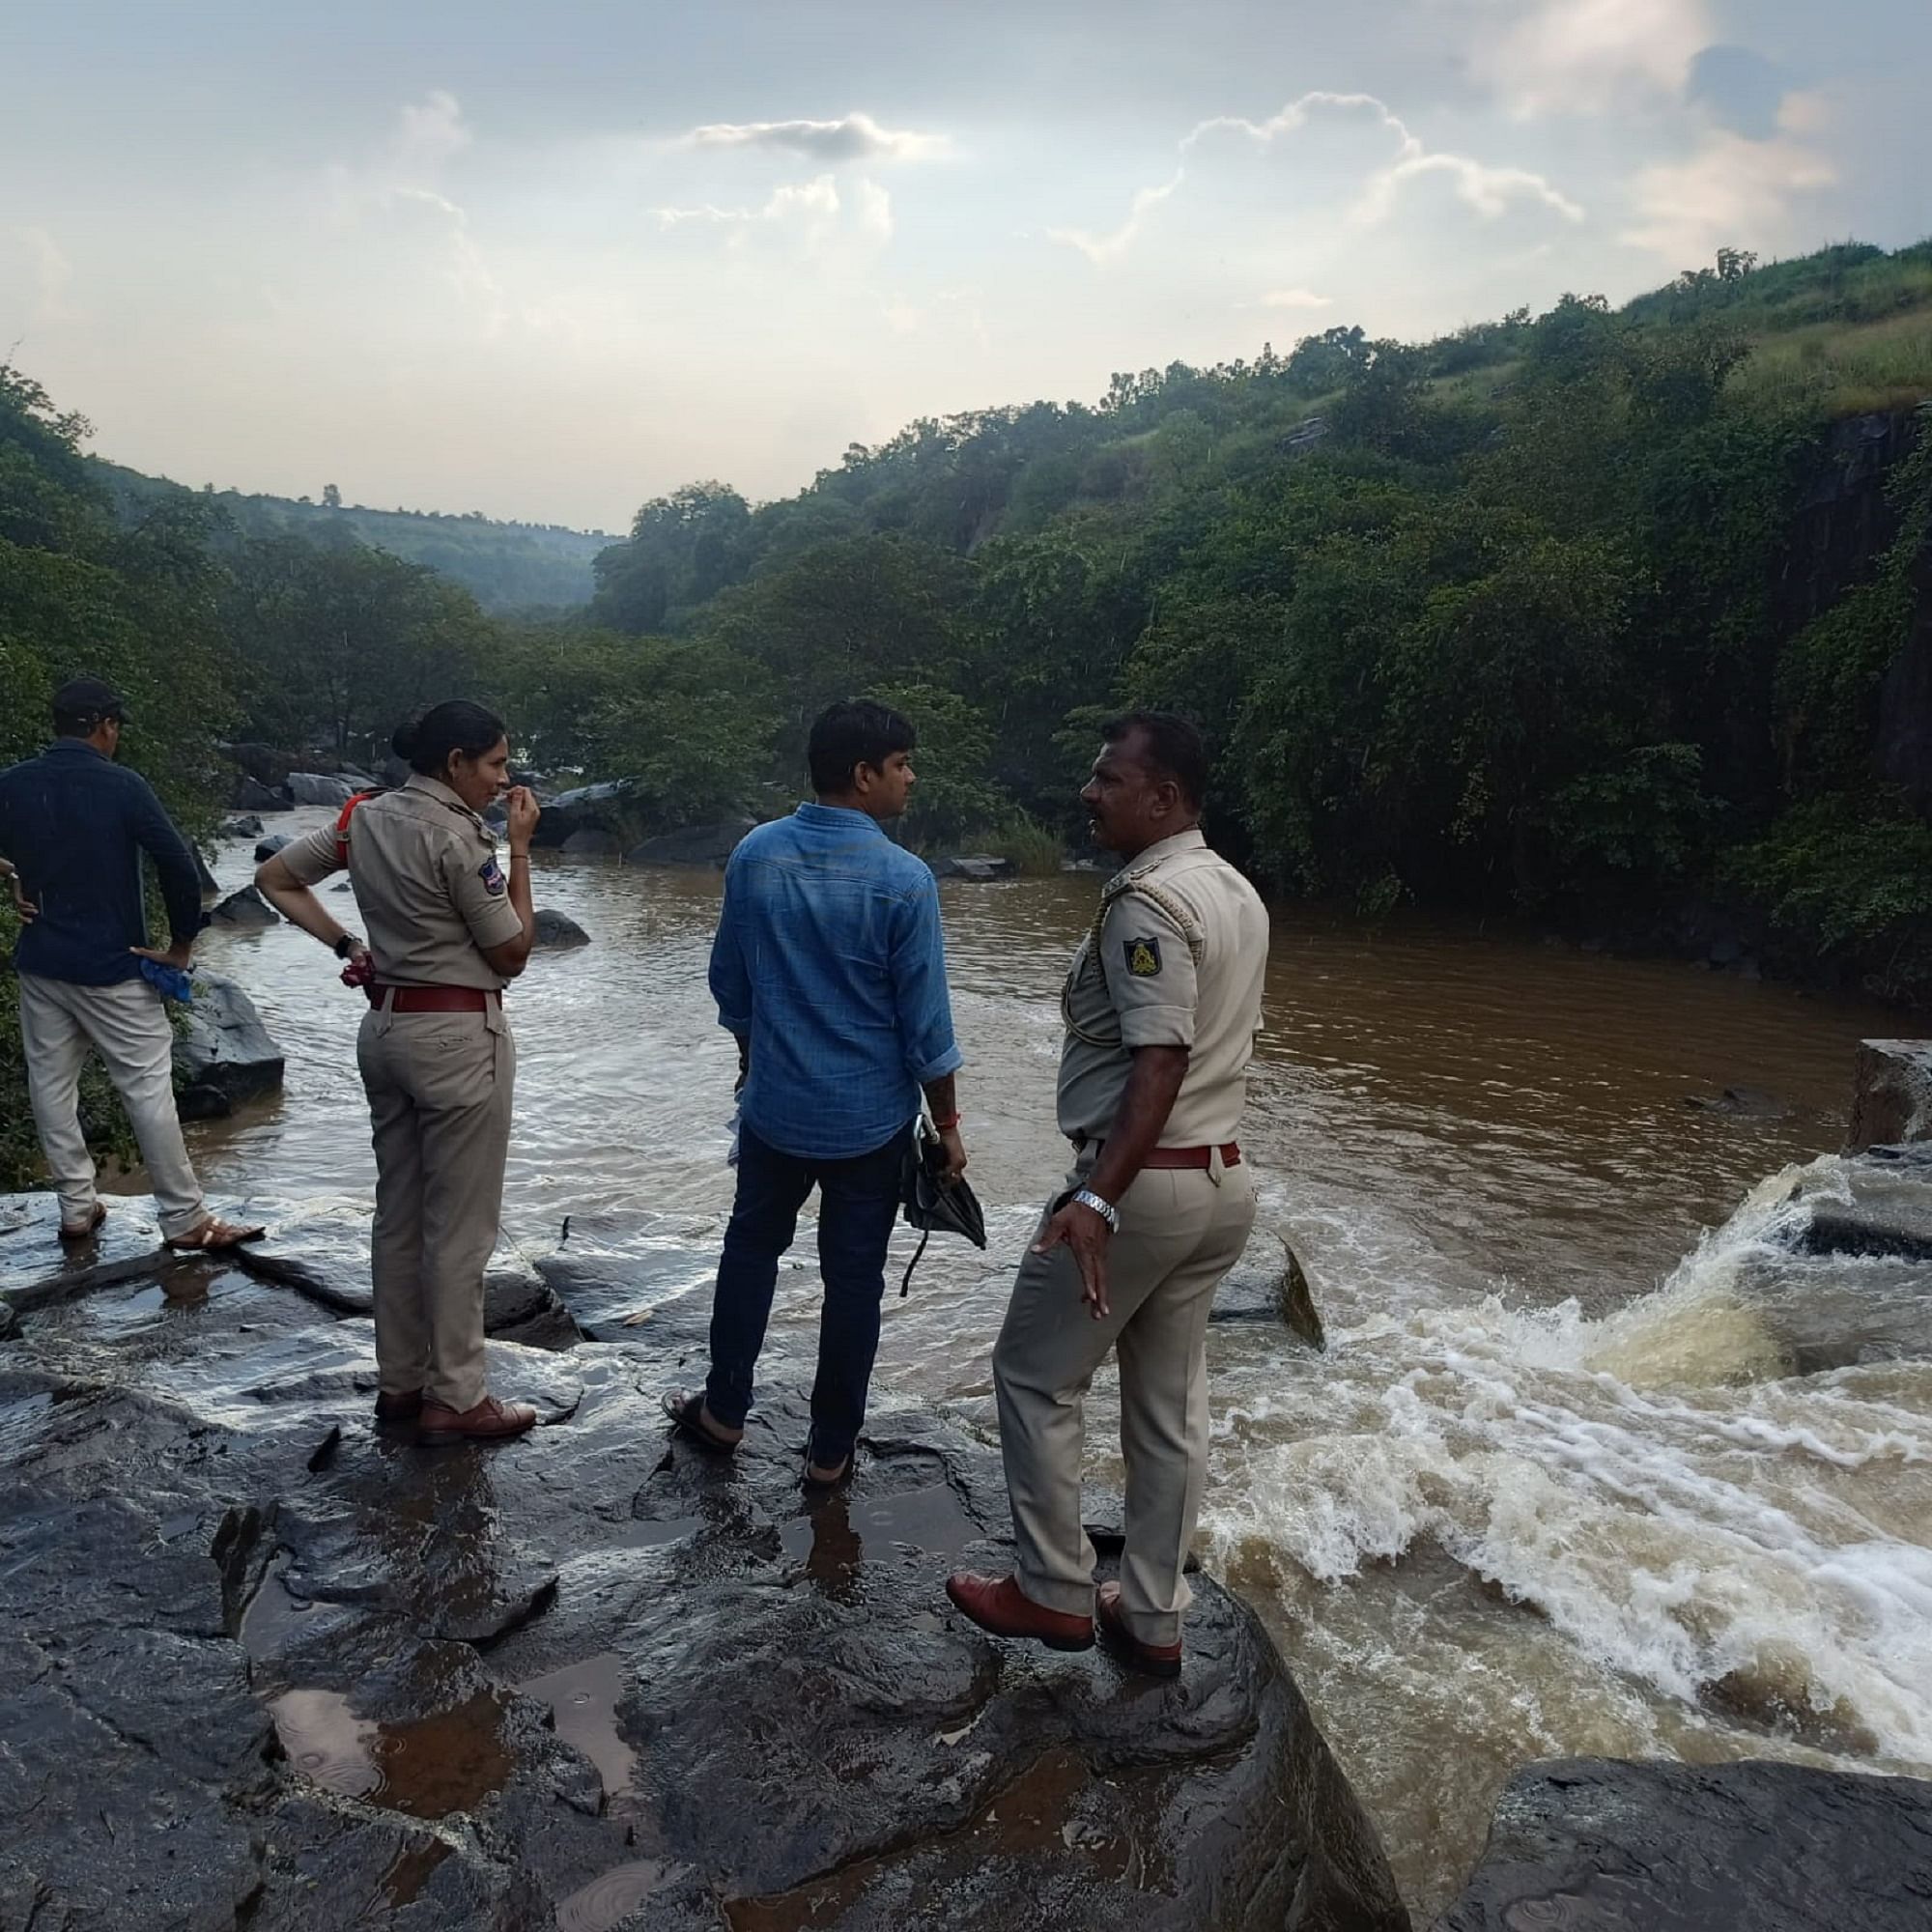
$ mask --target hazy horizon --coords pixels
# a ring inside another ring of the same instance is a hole
[[[25,0],[0,87],[0,352],[94,422],[98,454],[186,484],[452,512],[622,531],[639,501],[702,477],[772,498],[920,416],[1035,400],[1095,401],[1115,370],[1248,356],[1341,322],[1412,339],[1581,291],[1623,300],[1730,245],[1785,256],[1851,236],[1894,248],[1932,233],[1932,11],[1912,0],[1856,0],[1828,15],[1789,0],[1405,0],[1370,12],[1214,0],[1180,15],[1135,0],[912,14],[867,0],[784,8],[744,1],[634,16],[583,0],[546,12],[427,0],[407,14],[354,0],[322,16],[211,2],[188,13],[120,0]]]

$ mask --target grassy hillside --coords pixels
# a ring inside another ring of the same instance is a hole
[[[608,535],[556,526],[490,520],[475,512],[459,515],[324,503],[234,490],[189,492],[185,486],[96,458],[89,461],[98,480],[109,489],[125,521],[135,523],[160,500],[187,496],[222,510],[238,538],[295,536],[322,544],[348,538],[435,569],[470,591],[486,610],[501,612],[564,610],[586,604],[593,592],[592,560],[611,540]]]

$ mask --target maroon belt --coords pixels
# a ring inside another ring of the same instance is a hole
[[[1224,1168],[1241,1164],[1242,1156],[1238,1144],[1232,1142],[1219,1147],[1206,1146],[1176,1148],[1154,1148],[1145,1157],[1141,1165],[1147,1169],[1177,1170],[1208,1170],[1212,1167],[1214,1154],[1218,1153]],[[1083,1153],[1090,1148],[1098,1148],[1102,1142],[1080,1139],[1075,1141],[1076,1151]]]
[[[405,986],[372,985],[365,989],[372,1007],[399,1012],[482,1011],[493,1004],[501,1006],[501,990],[450,986]]]

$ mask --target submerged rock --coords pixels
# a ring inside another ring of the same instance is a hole
[[[589,936],[581,925],[562,913],[549,908],[535,909],[535,948],[539,950],[574,950],[590,944]]]
[[[252,884],[231,895],[213,909],[209,915],[211,923],[241,927],[261,927],[279,923],[279,917]]]
[[[931,868],[936,878],[987,882],[1017,876],[1019,867],[1009,859],[990,854],[969,854],[943,857],[933,860]]]
[[[631,847],[624,855],[624,864],[634,867],[690,867],[722,868],[744,837],[755,827],[755,821],[748,816],[739,816],[701,826],[687,828],[650,838]]]
[[[1011,1563],[998,1458],[952,1423],[915,1406],[873,1417],[849,1489],[814,1501],[797,1481],[810,1419],[780,1339],[746,1444],[727,1462],[666,1437],[656,1394],[686,1379],[683,1338],[646,1321],[620,1342],[552,1354],[492,1342],[492,1385],[537,1401],[547,1423],[517,1444],[427,1453],[374,1428],[370,1328],[279,1284],[272,1270],[353,1250],[354,1204],[274,1214],[276,1241],[223,1263],[145,1257],[146,1272],[78,1284],[48,1233],[46,1197],[0,1197],[0,1277],[22,1332],[0,1355],[0,1891],[52,1925],[451,1926],[930,1928],[930,1932],[1298,1927],[1397,1932],[1407,1925],[1376,1837],[1258,1621],[1209,1577],[1198,1577],[1183,1675],[1170,1686],[1133,1675],[1101,1649],[1073,1657],[991,1641],[950,1610],[940,1587],[949,1567]],[[615,1273],[634,1227],[591,1223],[561,1245]],[[116,1204],[123,1236],[143,1204]]]
[[[1435,1932],[1921,1932],[1932,1913],[1932,1783],[1762,1762],[1708,1766],[1577,1759],[1532,1766],[1515,1776],[1501,1796],[1482,1861],[1464,1892],[1436,1922]]]
[[[1215,1323],[1259,1322],[1286,1325],[1313,1350],[1325,1350],[1325,1336],[1304,1268],[1287,1238],[1271,1229],[1256,1228],[1241,1258],[1217,1288],[1208,1321]]]
[[[265,1029],[252,1003],[237,981],[202,969],[193,976],[193,997],[184,1028],[177,1032],[173,1053],[179,1113],[185,1121],[225,1117],[236,1104],[281,1090],[285,1056]]]

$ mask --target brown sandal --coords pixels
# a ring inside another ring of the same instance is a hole
[[[73,1227],[63,1222],[58,1229],[58,1238],[64,1243],[75,1243],[87,1240],[103,1225],[108,1211],[103,1204],[97,1202],[90,1218],[84,1226]]]
[[[240,1227],[211,1215],[188,1234],[165,1240],[163,1245],[171,1251],[188,1253],[209,1253],[225,1251],[241,1244],[262,1238],[266,1232],[265,1226]]]

